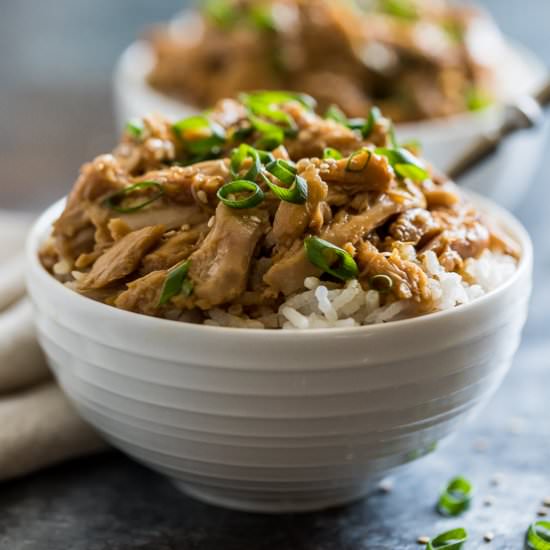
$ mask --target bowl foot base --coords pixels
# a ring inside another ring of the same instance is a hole
[[[242,491],[197,486],[176,480],[174,480],[176,487],[189,496],[205,503],[216,506],[243,512],[270,514],[301,513],[312,512],[346,505],[365,497],[372,487],[372,483],[365,483],[332,491],[309,491],[298,494],[294,493],[286,495],[283,491],[278,492]]]

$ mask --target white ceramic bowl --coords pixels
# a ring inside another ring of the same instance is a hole
[[[63,206],[61,201],[46,211],[33,228],[27,244],[27,286],[34,305],[39,338],[59,382],[83,416],[113,444],[136,459],[174,479],[183,490],[206,501],[233,508],[261,512],[280,512],[312,510],[344,503],[362,496],[371,484],[392,469],[434,450],[436,443],[450,434],[496,389],[510,365],[519,343],[531,288],[532,250],[528,234],[510,214],[477,197],[475,202],[494,215],[521,247],[523,255],[516,273],[504,286],[471,304],[418,318],[361,328],[300,331],[270,331],[222,328],[173,322],[122,311],[82,297],[53,279],[38,262],[37,252]]]
[[[492,198],[507,208],[512,208],[520,201],[528,189],[540,160],[546,140],[550,133],[550,123],[533,130],[525,131],[510,139],[492,159],[468,175],[460,183],[467,187]],[[198,111],[197,107],[179,101],[154,90],[147,82],[146,78],[154,63],[154,53],[145,42],[136,42],[125,51],[118,62],[114,76],[114,100],[117,125],[121,130],[129,119],[153,112],[162,113],[170,118],[177,119],[194,114]],[[424,156],[444,171],[450,168],[471,143],[484,134],[497,128],[503,116],[503,106],[497,106],[478,113],[469,113],[449,118],[410,124],[398,125],[397,130],[401,139],[419,139],[423,145]],[[510,101],[523,95],[532,93],[547,79],[548,71],[542,61],[529,51],[517,44],[510,44],[504,56],[499,87],[503,100]],[[521,157],[521,164],[515,161]]]

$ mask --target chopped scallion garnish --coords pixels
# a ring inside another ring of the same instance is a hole
[[[348,125],[348,119],[344,112],[335,104],[330,105],[325,114],[325,119],[332,120],[346,126]]]
[[[344,281],[357,277],[359,272],[357,264],[351,255],[346,251],[325,240],[315,237],[307,237],[304,242],[306,253],[310,262],[324,272]]]
[[[526,535],[526,546],[531,550],[550,550],[550,521],[541,521],[533,522],[529,528]]]
[[[143,120],[136,118],[137,119],[132,119],[127,122],[126,126],[126,130],[133,138],[137,140],[141,140],[143,136],[144,130],[144,125]]]
[[[393,286],[393,281],[389,275],[383,274],[378,274],[371,277],[368,282],[370,288],[380,293],[384,294],[390,292]]]
[[[413,20],[418,19],[418,12],[415,3],[410,0],[381,0],[381,11],[398,18]]]
[[[363,148],[355,152],[350,155],[347,162],[345,170],[351,172],[361,172],[365,170],[369,164],[372,157],[372,153],[369,149]]]
[[[374,130],[376,124],[382,117],[382,113],[378,107],[374,106],[370,111],[367,120],[365,124],[361,130],[363,138],[368,138]]]
[[[466,530],[462,528],[457,528],[441,534],[426,544],[426,550],[458,550],[462,548],[464,544],[468,539],[468,535]]]
[[[255,182],[246,180],[237,180],[226,184],[219,189],[217,193],[218,199],[230,208],[241,209],[253,208],[259,204],[264,200],[264,193],[260,187]],[[235,195],[238,193],[252,193],[241,199],[231,198],[231,195]]]
[[[330,159],[339,160],[343,158],[343,156],[341,152],[336,149],[328,147],[324,149],[323,154],[323,159]]]
[[[241,144],[240,146],[232,151],[230,163],[231,172],[234,178],[239,178],[239,173],[246,158],[251,158],[253,161],[251,168],[242,179],[253,181],[255,181],[262,168],[262,164],[269,164],[275,160],[272,154],[267,151],[259,150],[247,144]]]
[[[473,87],[467,91],[466,96],[466,101],[468,110],[474,112],[483,110],[490,106],[493,102],[492,98],[483,90],[479,88]]]
[[[295,166],[289,162],[284,160],[278,159],[267,165],[265,169],[288,187],[285,188],[277,185],[270,180],[267,176],[263,175],[263,179],[276,197],[286,202],[297,204],[303,204],[307,201],[308,195],[308,188],[306,180],[298,175]]]
[[[191,263],[190,260],[186,260],[169,270],[162,289],[159,301],[159,306],[165,306],[173,297],[182,293],[188,296],[192,293],[193,286],[191,281],[187,280],[187,277]]]
[[[288,91],[270,90],[266,91],[258,91],[240,94],[240,98],[243,103],[247,104],[251,102],[257,104],[272,105],[279,105],[293,101],[297,101],[310,110],[314,110],[316,106],[316,102],[314,98],[306,94]]]
[[[119,213],[126,214],[133,213],[140,210],[159,199],[164,195],[164,189],[159,182],[150,180],[137,183],[114,193],[107,197],[104,202],[105,206],[114,211]],[[142,202],[131,206],[126,207],[120,206],[120,203],[134,193],[148,188],[153,188],[157,190],[155,194]]]
[[[230,1],[226,0],[205,0],[204,9],[204,14],[220,27],[229,27],[238,19],[238,13],[232,5]]]
[[[423,162],[419,160],[416,156],[406,149],[400,147],[398,148],[378,148],[374,150],[376,154],[386,157],[394,170],[398,175],[404,178],[409,178],[415,181],[422,181],[430,177]]]
[[[194,157],[194,161],[206,160],[220,154],[221,148],[225,143],[226,139],[225,129],[221,125],[210,119],[205,115],[195,115],[174,123],[173,129],[177,136],[183,141],[188,152]]]
[[[460,476],[451,480],[440,496],[437,506],[437,509],[439,513],[445,516],[458,516],[468,509],[471,503],[473,488],[472,484],[468,480]]]

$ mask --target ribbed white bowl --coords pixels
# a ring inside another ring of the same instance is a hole
[[[363,495],[370,484],[389,470],[432,451],[436,443],[456,429],[495,389],[511,364],[525,319],[531,284],[532,251],[528,235],[511,215],[478,198],[476,202],[495,216],[522,248],[523,256],[516,274],[501,288],[469,305],[415,319],[362,328],[318,330],[304,332],[231,329],[185,324],[125,312],[84,298],[60,284],[42,268],[36,253],[64,204],[57,203],[38,220],[28,240],[28,289],[35,307],[39,337],[59,381],[81,413],[117,447],[151,467],[173,478],[186,492],[213,503],[246,510],[276,512],[318,509],[346,502]]]
[[[489,197],[510,209],[519,202],[526,192],[538,166],[550,128],[550,123],[535,129],[519,133],[508,141],[494,158],[472,172],[459,183]],[[118,62],[114,76],[114,104],[118,128],[122,129],[129,119],[150,113],[157,112],[175,120],[199,112],[197,107],[177,100],[155,90],[147,82],[146,78],[154,63],[154,55],[150,47],[144,42],[136,42],[127,48]],[[402,140],[417,139],[422,143],[424,157],[446,172],[454,163],[481,135],[495,131],[503,117],[502,105],[477,113],[468,113],[448,118],[396,126],[399,136]],[[500,68],[499,89],[504,102],[514,100],[523,95],[533,93],[548,77],[548,71],[543,62],[531,52],[518,44],[510,43],[506,49]],[[523,158],[521,163],[516,162],[516,158]]]

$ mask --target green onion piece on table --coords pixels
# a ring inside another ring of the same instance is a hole
[[[220,201],[230,208],[241,209],[253,208],[259,204],[264,200],[264,193],[260,187],[254,182],[247,180],[237,180],[226,184],[218,190],[217,195]],[[230,197],[238,193],[249,193],[246,197],[239,199]]]
[[[161,292],[161,296],[159,300],[159,306],[164,306],[175,296],[183,293],[188,297],[192,291],[192,282],[187,280],[187,277],[190,266],[190,259],[177,265],[169,270]]]
[[[550,550],[550,521],[536,521],[529,528],[526,535],[526,546],[531,550]]]
[[[460,515],[470,507],[473,491],[472,483],[463,477],[459,476],[454,478],[450,481],[440,497],[437,505],[437,509],[440,514],[451,517]]]
[[[161,198],[164,194],[164,190],[161,184],[156,181],[149,180],[140,182],[125,188],[111,195],[105,199],[104,203],[106,207],[118,213],[125,214],[133,213],[138,211]],[[156,189],[156,193],[152,196],[137,204],[126,207],[120,206],[121,202],[129,197],[134,193],[146,189]]]
[[[357,277],[359,272],[357,264],[351,255],[346,251],[325,240],[315,237],[309,237],[305,239],[304,245],[309,261],[324,272],[344,281]]]
[[[462,528],[457,528],[441,534],[426,544],[426,550],[458,550],[462,548],[464,544],[468,539],[468,535],[466,530]]]

